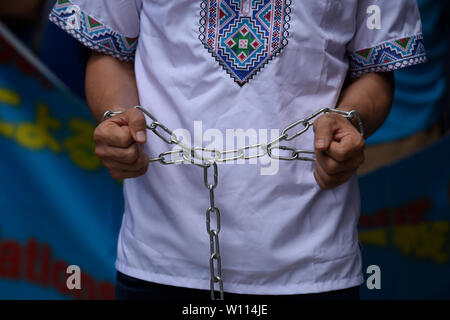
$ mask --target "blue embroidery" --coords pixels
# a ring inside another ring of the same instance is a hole
[[[426,60],[426,54],[422,35],[416,35],[414,36],[386,42],[375,47],[357,51],[350,54],[350,72],[353,77],[358,77],[370,72],[387,72],[425,62]]]
[[[224,69],[240,86],[244,85],[258,73],[270,60],[281,52],[288,42],[291,0],[201,0],[200,40],[203,44]]]
[[[138,38],[132,38],[124,36],[112,30],[108,27],[82,11],[78,5],[75,5],[68,0],[58,0],[50,14],[49,19],[73,36],[86,46],[93,50],[113,56],[124,61],[130,61],[134,59],[136,49],[138,42]]]

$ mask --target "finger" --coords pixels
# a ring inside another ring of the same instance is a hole
[[[326,186],[323,182],[316,169],[315,169],[313,173],[315,179],[320,188],[326,190]]]
[[[111,170],[120,171],[136,172],[141,170],[144,168],[148,167],[149,163],[149,159],[147,155],[145,154],[141,154],[141,155],[134,163],[130,164],[126,164],[121,162],[110,160],[102,160],[103,165],[107,168]]]
[[[117,162],[125,164],[134,164],[139,157],[140,153],[136,142],[127,148],[121,148],[113,147],[105,145],[96,145],[95,152],[98,157],[103,160]]]
[[[342,162],[337,161],[328,155],[328,153],[322,152],[317,152],[316,155],[317,164],[329,175],[334,175],[358,169],[364,161],[364,153],[360,152],[353,157]]]
[[[314,143],[316,151],[323,151],[328,149],[332,141],[333,137],[333,133],[335,129],[336,124],[336,120],[332,117],[328,115],[325,115],[320,117],[315,121],[313,126],[315,134],[314,139]]]
[[[339,162],[343,162],[354,157],[363,152],[365,146],[365,142],[363,137],[359,133],[355,132],[355,133],[348,134],[343,137],[339,141],[335,141],[331,142],[329,149],[328,148],[327,153],[330,157]]]
[[[145,174],[148,168],[149,167],[146,167],[138,171],[132,171],[134,172],[129,171],[117,170],[109,170],[112,177],[113,178],[119,180],[131,178],[136,178]]]
[[[340,173],[339,174],[331,175],[327,174],[324,170],[320,165],[316,165],[316,167],[314,171],[314,175],[316,179],[316,180],[321,188],[327,190],[334,188],[348,181],[353,175],[355,171],[354,170]]]
[[[127,122],[134,140],[139,143],[145,143],[146,141],[146,121],[142,111],[139,110],[135,108],[134,108],[127,110],[123,115],[127,118]]]
[[[113,121],[107,120],[99,125],[95,130],[93,135],[94,140],[97,145],[106,145],[114,147],[123,148],[129,147],[134,141],[129,128],[126,126],[121,126]]]

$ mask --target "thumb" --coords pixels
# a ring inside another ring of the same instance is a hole
[[[325,115],[316,120],[313,127],[315,134],[314,141],[315,149],[319,151],[326,151],[330,146],[332,140],[334,129],[335,120]]]
[[[131,134],[134,140],[139,143],[145,143],[147,138],[146,133],[146,122],[145,118],[143,114],[140,110],[139,110],[135,108],[127,110],[127,115],[128,125],[130,129]]]

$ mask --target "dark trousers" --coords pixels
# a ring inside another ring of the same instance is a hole
[[[131,277],[117,271],[116,284],[116,300],[165,300],[210,301],[210,291],[172,286],[165,285],[149,282]],[[320,293],[293,295],[254,295],[227,293],[223,294],[226,301],[231,301],[243,300],[248,301],[266,300],[273,301],[288,301],[311,300],[360,300],[359,292],[360,286],[350,288],[341,290]]]

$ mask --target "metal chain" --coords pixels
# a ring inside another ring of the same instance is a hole
[[[212,165],[214,176],[213,184],[209,183],[208,170],[212,166],[204,167],[204,185],[209,190],[210,200],[210,205],[206,212],[206,228],[210,238],[210,270],[211,276],[210,283],[211,299],[216,301],[215,288],[215,284],[218,283],[220,295],[218,300],[223,300],[224,296],[221,265],[221,260],[219,242],[219,233],[221,228],[220,215],[220,210],[215,206],[214,191],[218,184],[218,170],[217,163],[213,161]],[[216,219],[216,227],[214,230],[211,226],[211,214],[215,214]]]
[[[336,109],[324,108],[306,118],[294,122],[288,126],[283,130],[281,135],[267,144],[258,144],[247,146],[232,150],[228,150],[222,151],[214,149],[209,149],[201,147],[191,147],[183,143],[177,138],[173,132],[160,122],[150,113],[140,106],[135,106],[153,121],[146,127],[167,144],[176,145],[182,148],[162,153],[158,157],[150,159],[150,162],[159,162],[166,165],[186,163],[190,163],[204,168],[209,163],[222,163],[240,160],[249,160],[263,157],[267,155],[273,159],[293,161],[293,160],[312,161],[316,161],[312,156],[314,151],[296,149],[288,146],[280,146],[280,142],[289,142],[307,132],[313,125],[314,119],[323,114],[328,113],[334,113],[339,114],[345,117],[350,121],[356,120],[361,135],[364,136],[364,128],[359,113],[353,110],[349,112]],[[283,151],[290,151],[289,155],[278,155],[273,152],[274,150]],[[122,112],[107,112],[104,117],[111,117]],[[178,156],[177,160],[167,160],[166,156]],[[295,132],[296,128],[299,131]],[[257,154],[250,154],[252,152]]]
[[[232,150],[222,151],[200,147],[191,147],[181,142],[170,129],[157,120],[154,116],[141,106],[134,106],[153,121],[146,127],[167,144],[179,146],[181,149],[164,152],[155,158],[151,158],[149,162],[158,162],[164,165],[169,165],[185,163],[191,163],[204,169],[204,184],[209,192],[210,204],[206,212],[206,229],[210,239],[210,283],[211,299],[216,300],[216,287],[218,283],[219,301],[224,299],[219,238],[221,226],[220,210],[215,204],[214,191],[218,185],[218,168],[217,163],[222,163],[239,160],[247,160],[260,158],[267,155],[272,159],[288,161],[315,161],[314,151],[297,149],[289,146],[279,146],[280,142],[290,142],[305,133],[313,126],[315,118],[326,113],[335,113],[344,116],[350,121],[356,120],[360,133],[364,138],[364,129],[359,113],[355,110],[348,112],[336,109],[324,108],[306,118],[293,122],[282,131],[281,135],[267,144],[258,144],[247,146]],[[122,111],[106,111],[102,117],[102,121],[122,113]],[[208,172],[211,167],[213,171],[213,182],[210,183]],[[215,216],[215,228],[211,226],[212,215]],[[284,151],[289,153],[283,155],[279,154]],[[278,149],[278,154],[273,153]],[[172,157],[178,157],[174,161]],[[254,149],[255,154],[251,154]],[[170,156],[171,160],[166,159]]]

